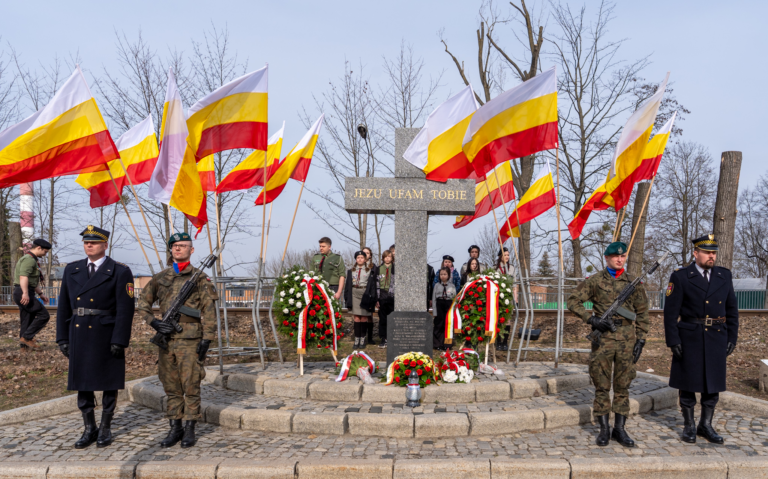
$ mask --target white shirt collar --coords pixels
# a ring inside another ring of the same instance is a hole
[[[94,263],[93,264],[95,265],[95,269],[98,270],[101,265],[106,261],[107,256],[106,255],[101,258],[95,261],[88,260],[88,264]],[[87,267],[90,268],[90,266]]]
[[[703,277],[704,277],[704,273],[705,269],[701,267],[696,263],[694,261],[694,264],[696,268]],[[708,275],[711,276],[712,272],[710,268]]]

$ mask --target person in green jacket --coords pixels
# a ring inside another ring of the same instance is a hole
[[[35,239],[29,252],[21,257],[18,261],[15,268],[13,298],[20,310],[20,337],[19,342],[22,349],[30,348],[35,349],[39,348],[39,344],[34,339],[37,333],[45,327],[51,318],[47,310],[36,298],[35,294],[39,295],[43,302],[47,304],[50,299],[43,293],[40,267],[38,263],[39,258],[45,256],[52,247],[50,243],[43,239]]]

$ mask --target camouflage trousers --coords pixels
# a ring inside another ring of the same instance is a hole
[[[196,350],[200,339],[170,339],[168,343],[168,350],[160,349],[159,364],[159,377],[167,397],[167,415],[168,419],[201,420],[201,382],[205,375],[205,370],[202,363],[198,359]]]
[[[634,341],[621,341],[610,339],[602,338],[599,347],[593,346],[589,361],[589,373],[596,390],[593,408],[595,416],[602,416],[612,411],[617,414],[628,416],[630,411],[629,404],[629,387],[636,374],[635,366],[633,362],[633,351]],[[614,391],[613,404],[611,404],[610,391],[612,386]]]

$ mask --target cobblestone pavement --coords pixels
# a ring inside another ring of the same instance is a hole
[[[496,366],[505,372],[506,378],[491,374],[491,375],[476,373],[475,378],[480,382],[497,381],[512,378],[548,378],[580,373],[588,373],[587,366],[583,365],[563,363],[557,368],[538,362],[530,362],[522,363],[516,368],[512,365],[499,362]],[[260,363],[254,363],[230,365],[225,367],[225,374],[252,374],[257,376],[278,379],[298,378],[299,371],[294,362],[281,363],[269,362],[263,371]],[[336,377],[335,364],[331,362],[305,362],[304,368],[305,378],[310,378],[314,380],[323,380],[334,381]],[[374,378],[381,378],[385,372],[383,371],[384,363],[380,362],[381,371],[375,374]],[[359,381],[357,377],[352,377],[347,380],[354,384]],[[217,367],[207,366],[208,370],[218,370]]]
[[[768,456],[768,417],[755,417],[730,411],[718,410],[714,425],[726,440],[725,446],[710,445],[701,439],[694,445],[682,443],[678,438],[683,425],[678,410],[669,409],[630,419],[626,427],[639,446],[632,449],[620,447],[613,441],[609,447],[601,448],[594,445],[595,426],[589,425],[493,437],[468,437],[430,440],[263,433],[257,431],[235,430],[204,424],[198,424],[199,441],[196,447],[182,450],[178,445],[169,449],[161,449],[157,444],[167,434],[168,424],[161,414],[140,406],[120,403],[113,424],[114,444],[99,450],[94,445],[85,450],[74,450],[73,445],[82,432],[82,421],[79,412],[0,428],[0,461],[167,460],[188,460],[218,458],[234,458],[257,459],[323,457],[349,457],[359,459],[392,458],[399,459],[438,458],[489,458],[493,457],[532,458],[572,458],[650,456],[689,456],[694,455],[724,457]]]

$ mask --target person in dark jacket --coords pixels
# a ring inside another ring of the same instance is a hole
[[[111,424],[117,400],[118,390],[125,388],[125,349],[129,346],[135,307],[133,276],[129,267],[104,255],[108,246],[109,231],[89,225],[82,233],[84,249],[88,258],[68,264],[65,269],[61,285],[57,314],[56,340],[62,353],[69,359],[67,390],[78,391],[77,398],[78,407],[82,413],[85,427],[83,435],[75,444],[75,448],[82,449],[97,441],[97,447],[106,447],[112,443]],[[94,391],[103,391],[101,423],[97,429],[94,416],[95,400]]]
[[[368,317],[372,315],[378,300],[378,285],[376,272],[369,268],[364,251],[358,251],[354,254],[355,264],[347,272],[344,295],[346,304],[352,313],[354,322],[355,348],[365,349],[366,344],[366,333]]]
[[[431,308],[434,309],[434,305],[432,301],[433,292],[434,288],[436,275],[435,270],[431,265],[427,264],[427,311]]]
[[[366,256],[366,262],[367,266],[372,270],[370,271],[378,272],[378,267],[373,260],[373,254],[371,248],[365,246],[362,250]],[[374,327],[373,314],[368,319],[366,326],[367,334],[367,343],[370,345],[374,345],[376,344],[373,339],[373,333]]]
[[[707,235],[693,240],[695,261],[685,268],[681,268],[672,273],[666,292],[664,311],[665,339],[673,354],[669,383],[670,387],[679,389],[679,400],[684,422],[684,428],[681,438],[684,442],[695,443],[697,434],[710,442],[723,445],[724,440],[714,429],[711,423],[720,392],[726,390],[726,357],[734,351],[738,339],[739,317],[738,306],[730,270],[714,265],[717,256],[718,244],[714,235]],[[701,416],[698,427],[694,428],[694,407],[696,403],[696,393],[701,393]]]
[[[453,282],[457,292],[461,289],[461,277],[458,270],[454,269],[454,258],[449,255],[444,255],[443,258],[440,269],[447,267],[451,270],[452,274],[451,279]],[[439,280],[439,279],[436,275],[432,282],[434,286]]]

